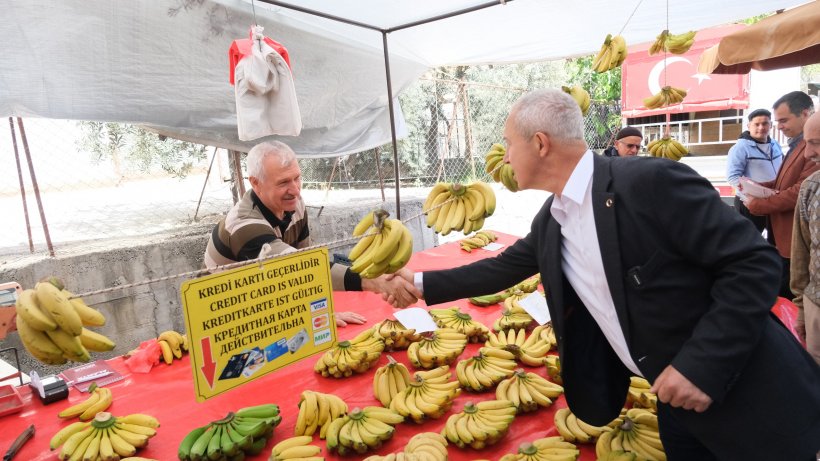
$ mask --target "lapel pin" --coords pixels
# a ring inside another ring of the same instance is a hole
[[[614,203],[613,199],[609,198],[607,200],[606,198],[605,206],[609,208],[612,207]]]

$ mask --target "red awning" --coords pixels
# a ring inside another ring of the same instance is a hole
[[[730,25],[698,31],[695,43],[689,51],[682,55],[667,54],[664,60],[664,54],[648,55],[649,43],[640,44],[629,48],[629,53],[622,67],[622,115],[626,117],[638,117],[674,113],[723,110],[728,109],[746,109],[749,104],[749,74],[737,75],[711,75],[699,73],[697,68],[701,54],[708,48],[718,43],[722,37],[746,26],[740,25]],[[643,99],[655,94],[665,85],[686,89],[688,94],[681,104],[663,108],[648,110],[643,105]],[[673,34],[687,32],[673,30]]]

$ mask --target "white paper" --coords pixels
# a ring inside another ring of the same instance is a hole
[[[481,248],[488,251],[496,251],[500,249],[506,247],[504,246],[506,245],[495,242],[491,242],[493,243],[489,243],[483,247]]]
[[[765,198],[775,194],[775,191],[760,185],[757,183],[746,177],[742,177],[738,179],[741,186],[743,194],[751,197],[760,198]]]
[[[518,304],[540,325],[543,325],[550,321],[550,316],[545,297],[544,297],[542,293],[535,291],[528,296],[522,299],[518,300]]]
[[[437,330],[437,325],[426,309],[415,307],[396,311],[393,316],[400,321],[403,326],[408,329],[414,329],[416,333],[431,332]]]

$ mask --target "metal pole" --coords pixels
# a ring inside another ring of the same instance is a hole
[[[50,256],[54,257],[55,255],[53,247],[41,198],[33,164],[22,119],[17,117],[18,126],[20,131],[21,138],[26,156],[36,200],[37,202],[46,241]]]
[[[396,219],[401,219],[400,198],[400,181],[399,162],[397,144],[397,139],[395,123],[395,111],[393,103],[393,96],[389,57],[387,38],[387,32],[382,32],[386,79],[387,83],[388,103],[390,122],[392,147],[393,147],[395,185],[396,197]]]
[[[13,146],[15,157],[20,188],[27,233],[30,249],[30,253],[34,253],[34,248],[29,216],[27,206],[26,196],[19,154],[14,126],[12,117],[9,117],[9,121]]]
[[[218,148],[214,146],[213,156],[206,174],[206,178],[204,180],[203,185],[198,202],[195,213],[193,220],[196,221],[198,213],[207,183],[210,174],[217,152]]]
[[[381,168],[380,156],[381,152],[381,146],[375,148],[375,155],[376,159],[377,171],[379,182],[382,199],[383,203],[386,200],[384,188],[383,176]]]

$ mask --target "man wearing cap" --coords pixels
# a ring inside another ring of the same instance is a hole
[[[616,135],[614,145],[604,150],[603,155],[610,157],[621,157],[636,156],[641,147],[642,139],[642,132],[636,128],[628,126],[621,129]]]
[[[771,112],[765,109],[757,109],[748,114],[748,130],[742,132],[736,144],[729,150],[727,158],[727,182],[735,188],[736,194],[734,201],[734,209],[752,221],[758,231],[762,232],[766,225],[766,217],[752,215],[744,203],[746,197],[739,187],[740,177],[746,177],[757,183],[769,182],[775,179],[783,161],[783,155],[779,143],[772,140],[769,134],[771,127]]]

